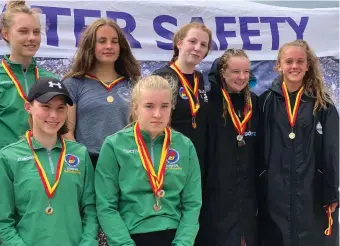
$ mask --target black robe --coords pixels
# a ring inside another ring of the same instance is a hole
[[[200,219],[200,228],[195,245],[200,246],[240,246],[241,242],[241,236],[245,237],[247,246],[257,246],[257,215],[256,186],[257,168],[256,164],[257,160],[257,135],[258,115],[257,96],[252,93],[251,96],[253,107],[253,111],[250,126],[247,124],[244,138],[246,143],[245,147],[239,147],[236,138],[238,134],[235,129],[228,112],[225,120],[222,116],[223,108],[223,99],[221,88],[220,79],[218,75],[218,60],[216,60],[209,75],[209,80],[211,83],[211,90],[209,96],[209,106],[208,123],[209,127],[208,164],[205,171],[206,175],[203,190],[203,202]],[[243,115],[244,103],[244,93],[237,94],[229,93],[236,111]]]
[[[338,191],[339,183],[339,117],[335,105],[328,105],[328,109],[312,114],[315,100],[303,93],[294,130],[296,137],[292,141],[288,136],[291,131],[291,127],[289,123],[280,81],[275,80],[271,89],[264,93],[260,98],[261,116],[260,131],[263,153],[259,175],[259,201],[260,237],[262,246],[335,246],[338,236],[338,208],[333,215],[334,222],[333,229],[333,235],[328,237],[323,234],[328,224],[324,206],[339,201]],[[297,93],[290,93],[291,103],[293,107]]]
[[[178,90],[175,109],[173,110],[171,118],[171,127],[175,130],[180,132],[189,138],[193,143],[195,147],[201,167],[202,177],[204,177],[204,171],[207,135],[207,120],[208,98],[207,94],[204,87],[204,83],[203,76],[200,72],[196,71],[195,72],[199,77],[199,97],[200,107],[197,113],[196,118],[197,127],[195,128],[192,127],[192,118],[188,99],[183,99],[180,95],[181,88],[182,86],[177,75],[175,71],[167,65],[153,72],[154,75],[158,75],[167,78],[169,77],[173,79],[178,82]],[[187,81],[192,82],[191,86],[193,86],[193,81]]]

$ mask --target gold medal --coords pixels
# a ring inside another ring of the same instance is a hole
[[[53,214],[53,208],[51,206],[47,206],[49,207],[46,207],[45,212],[48,216],[49,215]]]
[[[296,136],[294,132],[291,132],[289,135],[290,140],[291,139],[295,139]]]
[[[114,99],[111,95],[107,97],[107,102],[111,103],[115,100]]]

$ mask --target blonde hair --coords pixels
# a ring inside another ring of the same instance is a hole
[[[333,104],[330,95],[327,93],[325,85],[320,69],[319,59],[314,52],[310,47],[306,41],[302,40],[296,40],[285,44],[279,49],[276,66],[276,70],[278,71],[278,67],[280,62],[281,55],[287,48],[292,47],[299,47],[304,49],[306,53],[308,70],[304,76],[302,84],[305,90],[304,93],[308,96],[315,98],[316,100],[313,111],[314,112],[322,108],[327,108],[327,103]],[[282,74],[280,74],[282,80]]]
[[[139,80],[134,87],[132,91],[131,100],[131,108],[129,120],[130,122],[131,123],[137,120],[137,117],[134,112],[134,105],[136,105],[140,97],[142,89],[143,90],[149,90],[153,89],[160,90],[168,90],[171,96],[171,106],[173,109],[176,103],[177,93],[177,82],[173,79],[169,78],[171,77],[166,78],[156,75],[151,75],[146,77]]]
[[[114,62],[114,67],[117,73],[135,81],[137,80],[141,73],[139,64],[133,55],[127,39],[124,34],[122,29],[114,21],[110,19],[100,18],[88,26],[83,33],[80,40],[73,64],[70,71],[65,75],[64,79],[70,77],[83,77],[89,72],[93,69],[96,63],[95,51],[96,39],[96,33],[99,27],[104,26],[108,26],[113,28],[117,32],[118,36],[118,40],[120,48],[120,53],[118,59]]]
[[[30,15],[34,15],[40,13],[40,10],[35,8],[30,8],[25,5],[25,1],[23,1],[9,0],[6,5],[6,9],[1,15],[0,20],[0,24],[1,36],[5,41],[5,42],[9,43],[9,41],[3,37],[3,30],[4,30],[8,31],[13,23],[13,18],[15,14],[20,13],[24,13]]]
[[[190,29],[195,28],[199,29],[207,33],[209,37],[208,50],[205,56],[205,58],[208,54],[211,47],[212,41],[212,33],[210,29],[208,27],[201,23],[197,22],[192,22],[181,27],[175,34],[173,38],[173,49],[174,51],[173,56],[171,60],[171,62],[175,62],[178,58],[179,54],[179,50],[177,46],[177,45],[179,41],[184,39],[189,31]]]
[[[236,57],[243,57],[249,60],[249,58],[243,49],[229,49],[224,52],[224,53],[220,59],[219,69],[219,73],[221,80],[221,84],[223,88],[227,91],[225,82],[224,81],[223,75],[226,69],[228,69],[229,62],[231,58]],[[248,105],[249,100],[251,100],[251,93],[249,84],[249,80],[245,88],[241,91],[244,92],[244,105]],[[227,105],[224,99],[223,101],[223,111],[222,116],[225,120],[228,113]],[[249,122],[249,129],[250,127],[250,120]]]

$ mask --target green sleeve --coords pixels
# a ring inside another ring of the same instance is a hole
[[[88,153],[86,153],[86,158],[85,162],[86,168],[84,189],[82,195],[81,202],[80,206],[82,214],[82,221],[83,229],[81,241],[79,245],[82,246],[98,246],[97,236],[99,227],[97,218],[95,201],[94,178],[94,170]]]
[[[98,160],[95,173],[95,186],[98,218],[101,226],[107,238],[108,245],[127,246],[129,245],[134,246],[135,244],[131,238],[128,230],[118,210],[120,188],[119,190],[119,165],[116,158],[113,146],[108,138],[107,138],[102,146]]]
[[[14,177],[12,172],[8,165],[7,161],[3,154],[0,153],[0,195],[1,199],[0,200],[0,246],[27,246],[17,232],[15,226],[16,222],[14,218],[15,218],[15,202],[13,182]]]
[[[181,219],[179,225],[177,229],[175,238],[171,245],[175,246],[190,246],[194,245],[195,238],[198,232],[199,226],[198,220],[202,203],[201,178],[200,168],[198,158],[195,149],[191,141],[190,143],[189,149],[190,153],[190,159],[189,163],[188,176],[183,190],[181,193],[181,198],[182,210]]]

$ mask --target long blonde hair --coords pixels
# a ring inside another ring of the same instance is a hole
[[[134,122],[137,120],[137,116],[135,114],[134,109],[134,105],[136,105],[139,98],[140,98],[141,92],[143,90],[149,90],[153,89],[160,90],[167,90],[170,92],[171,98],[171,105],[169,105],[173,108],[174,107],[176,103],[177,93],[177,82],[169,77],[167,79],[157,75],[151,75],[141,79],[137,82],[132,90],[131,101],[130,115],[129,119],[130,123]]]
[[[40,13],[40,10],[35,8],[30,8],[26,6],[25,1],[9,0],[6,5],[6,9],[0,16],[0,23],[1,37],[5,42],[9,44],[9,40],[5,39],[3,36],[3,32],[4,30],[8,31],[13,23],[13,18],[15,14],[20,13],[24,13],[30,15],[36,15]],[[38,15],[37,18],[39,20]]]
[[[208,50],[205,56],[205,58],[208,54],[211,47],[212,41],[212,33],[210,29],[208,27],[201,23],[197,22],[193,22],[183,26],[174,34],[173,41],[173,56],[171,60],[171,62],[175,62],[178,58],[179,54],[179,50],[177,46],[178,42],[181,40],[183,40],[186,36],[190,29],[195,28],[199,29],[207,33],[209,37]]]
[[[220,66],[219,73],[221,80],[221,85],[225,90],[226,88],[225,82],[224,80],[223,75],[226,70],[228,67],[230,59],[234,57],[243,57],[249,59],[247,55],[244,50],[240,49],[229,49],[224,52],[224,53],[220,59]],[[249,84],[249,80],[248,83],[242,91],[243,93],[244,91],[244,104],[247,105],[249,101],[250,99],[251,101],[251,93]],[[224,99],[223,101],[223,111],[222,116],[225,120],[228,113],[227,105]],[[247,126],[249,126],[250,129],[250,125]],[[250,124],[250,120],[249,123]]]
[[[304,76],[302,84],[305,89],[304,94],[311,97],[315,98],[316,100],[313,111],[315,112],[322,108],[327,108],[327,103],[333,104],[330,96],[327,91],[320,69],[319,59],[314,52],[310,47],[306,41],[302,40],[296,40],[285,44],[279,49],[276,66],[276,70],[278,71],[278,67],[280,62],[281,55],[283,51],[290,47],[300,47],[304,49],[306,53],[308,70]],[[279,75],[282,77],[282,74]]]

